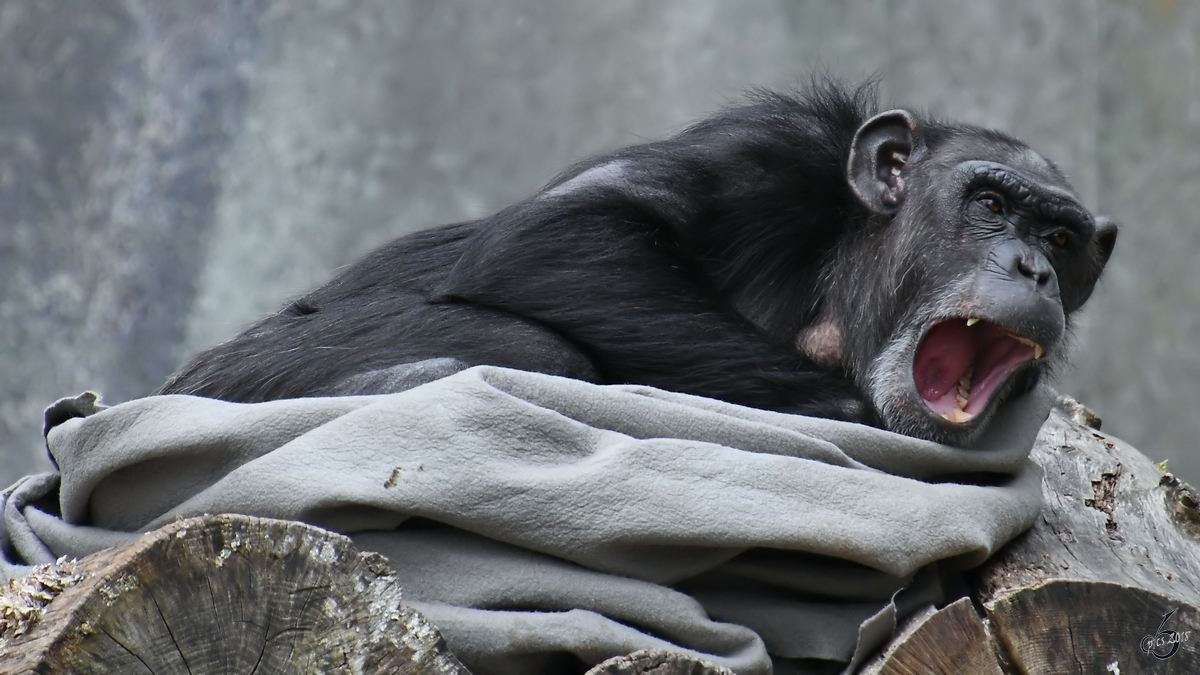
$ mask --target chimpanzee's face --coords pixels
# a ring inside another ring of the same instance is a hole
[[[859,179],[883,184],[856,190],[861,196],[882,195],[875,212],[888,217],[884,231],[863,246],[881,246],[899,259],[870,276],[876,303],[885,298],[895,305],[892,312],[856,315],[866,322],[885,322],[889,325],[846,326],[844,333],[867,336],[848,345],[848,367],[888,429],[957,445],[973,444],[1008,395],[1029,389],[1045,372],[1063,361],[1069,318],[1090,295],[1115,243],[1116,225],[1090,215],[1052,164],[1012,139],[964,132],[931,149],[912,137],[915,130],[891,121],[892,136],[872,149],[880,159],[873,171],[859,172]]]

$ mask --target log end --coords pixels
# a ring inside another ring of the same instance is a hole
[[[7,628],[0,649],[0,673],[61,672],[86,673],[385,672],[457,675],[468,673],[449,652],[440,633],[419,614],[401,603],[401,592],[382,555],[358,552],[348,538],[300,523],[223,514],[178,521],[126,545],[41,571],[41,582],[63,586],[42,616]]]

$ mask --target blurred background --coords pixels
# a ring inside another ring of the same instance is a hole
[[[878,73],[883,101],[1012,132],[1061,166],[1091,209],[1116,217],[1124,226],[1105,279],[1077,325],[1074,364],[1057,385],[1099,412],[1106,428],[1195,484],[1200,482],[1200,268],[1200,20],[1200,3],[1189,0],[808,0],[611,0],[607,2],[327,0],[0,0],[0,487],[49,466],[41,437],[41,410],[56,399],[92,388],[114,403],[149,394],[190,354],[225,339],[387,239],[428,226],[481,216],[528,195],[576,159],[670,133],[755,86],[789,88],[820,66],[850,81]]]

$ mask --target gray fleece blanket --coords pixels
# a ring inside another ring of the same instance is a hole
[[[410,603],[440,628],[455,654],[476,673],[557,673],[649,647],[684,652],[743,674],[849,671],[889,637],[899,618],[921,604],[940,601],[944,571],[976,565],[1032,523],[1040,508],[1040,472],[1026,458],[1053,397],[1041,388],[1009,404],[978,448],[957,449],[848,423],[768,412],[640,386],[606,386],[493,367],[475,367],[395,394],[240,404],[183,396],[150,397],[103,409],[86,396],[57,404],[47,414],[47,443],[59,472],[26,477],[0,494],[0,577],[20,576],[30,565],[87,554],[131,539],[182,516],[224,512],[303,521],[350,535],[359,547],[388,556]]]

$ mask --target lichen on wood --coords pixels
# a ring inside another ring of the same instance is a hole
[[[34,566],[28,575],[11,580],[6,586],[0,588],[0,650],[13,640],[27,633],[43,614],[47,605],[62,592],[86,578],[87,574],[79,571],[78,561],[64,556],[52,563]]]

